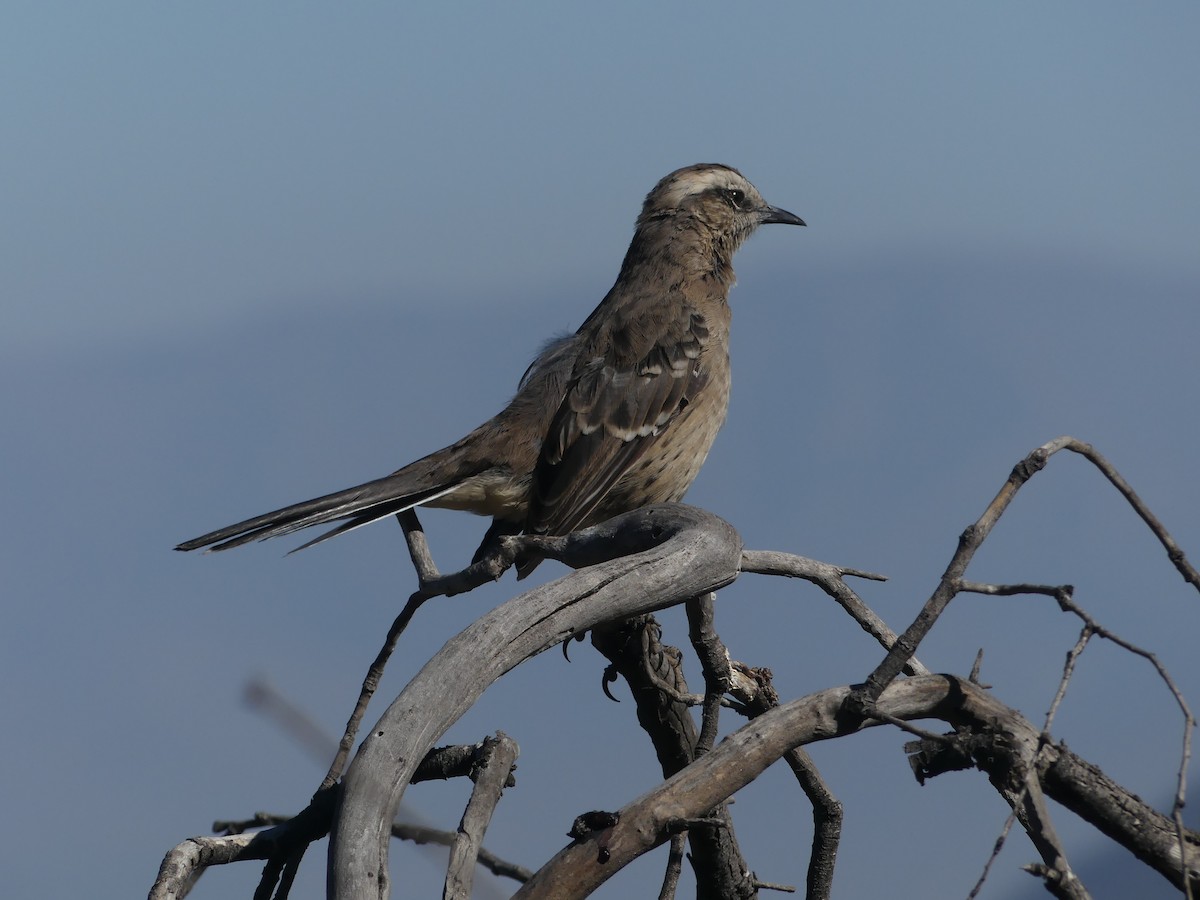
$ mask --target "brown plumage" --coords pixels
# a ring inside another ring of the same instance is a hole
[[[730,315],[726,297],[734,281],[732,258],[739,245],[762,223],[805,224],[797,216],[768,205],[756,189],[734,169],[713,163],[683,167],[662,179],[647,197],[615,285],[574,335],[549,344],[529,368],[507,408],[457,442],[380,479],[265,514],[179,544],[177,550],[224,549],[332,522],[342,523],[302,547],[419,505],[466,510],[494,518],[489,535],[520,532],[564,534],[635,508],[681,499],[697,474],[726,415],[730,378],[728,346]]]

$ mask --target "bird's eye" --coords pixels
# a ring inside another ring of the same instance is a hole
[[[742,208],[746,198],[745,192],[739,189],[729,189],[727,192],[727,197],[732,206],[739,209]]]

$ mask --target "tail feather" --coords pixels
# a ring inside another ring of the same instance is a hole
[[[210,552],[225,550],[251,542],[288,534],[310,527],[348,519],[343,525],[303,545],[300,549],[377,520],[431,501],[452,491],[475,472],[449,472],[442,478],[429,478],[431,470],[454,468],[446,466],[431,466],[433,458],[427,458],[386,477],[257,516],[181,543],[174,548],[183,552],[207,547]]]
[[[458,485],[454,484],[441,489],[429,496],[410,496],[399,500],[382,503],[361,512],[340,525],[289,551],[289,555],[361,527],[432,501],[452,491]],[[297,530],[295,527],[288,530]]]

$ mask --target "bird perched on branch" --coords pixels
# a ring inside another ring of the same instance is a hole
[[[499,535],[521,533],[563,535],[635,508],[681,499],[700,469],[726,416],[730,382],[728,347],[733,254],[760,224],[806,224],[798,216],[767,204],[757,189],[736,170],[720,164],[697,164],[666,175],[646,197],[616,283],[574,335],[551,342],[527,370],[509,406],[457,442],[379,479],[258,516],[178,544],[177,550],[221,550],[323,524],[341,523],[298,549],[421,505],[465,510],[494,518],[480,553]]]

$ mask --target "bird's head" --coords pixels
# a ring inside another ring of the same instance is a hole
[[[759,225],[777,223],[804,226],[805,222],[794,214],[768,204],[756,188],[737,170],[721,164],[696,164],[675,171],[664,177],[646,197],[638,222],[638,231],[670,222],[677,227],[689,227],[701,232],[712,241],[712,245],[727,261],[741,244]]]

